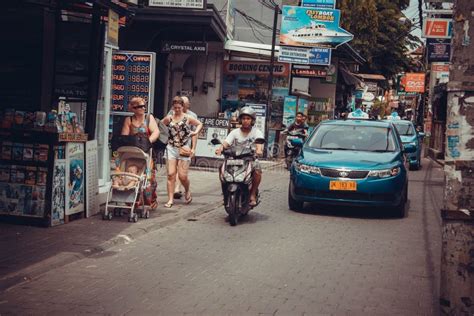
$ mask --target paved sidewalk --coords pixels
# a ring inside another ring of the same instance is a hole
[[[103,221],[100,215],[74,221],[68,224],[49,228],[44,228],[0,223],[0,292],[16,284],[33,278],[54,268],[59,267],[96,253],[107,253],[107,249],[118,244],[125,244],[140,236],[182,220],[190,220],[199,215],[213,210],[223,204],[217,172],[212,170],[205,171],[195,170],[190,170],[191,189],[193,196],[193,202],[189,205],[185,205],[183,200],[177,200],[171,209],[167,209],[162,206],[166,201],[166,182],[165,167],[159,171],[158,184],[158,197],[159,205],[157,211],[152,211],[149,219],[141,219],[136,223],[129,223],[127,216],[115,217],[110,221]],[[277,167],[282,163],[276,162],[263,162],[264,169],[272,169]]]

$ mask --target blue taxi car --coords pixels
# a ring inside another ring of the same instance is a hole
[[[409,144],[415,146],[415,152],[405,154],[408,161],[410,170],[419,170],[421,167],[421,159],[422,141],[424,134],[420,132],[417,132],[412,122],[407,120],[391,120],[397,129],[403,144],[404,145]]]
[[[288,196],[288,202],[290,210],[301,210],[306,202],[311,202],[340,205],[381,207],[384,211],[389,209],[399,217],[404,217],[406,213],[406,207],[408,187],[408,178],[405,164],[404,153],[412,153],[415,149],[414,145],[408,144],[404,147],[395,127],[391,122],[362,120],[326,121],[319,124],[304,144],[295,139],[294,144],[302,146],[300,154],[292,164]]]

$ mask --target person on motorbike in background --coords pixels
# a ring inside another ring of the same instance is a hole
[[[223,150],[233,146],[240,146],[253,145],[256,139],[264,139],[264,134],[259,129],[255,127],[256,115],[255,111],[249,107],[245,107],[240,110],[238,118],[241,127],[230,132],[220,147],[215,151],[216,155],[221,155]],[[262,178],[262,170],[259,162],[257,159],[253,162],[252,181],[252,188],[251,188],[249,205],[253,207],[257,205],[257,196],[258,188]],[[263,144],[255,144],[256,149],[255,150],[257,157],[263,156]]]
[[[306,123],[305,124],[306,119],[306,115],[305,114],[301,112],[297,112],[296,115],[295,121],[282,132],[286,134],[290,132],[299,132],[304,135],[307,136],[308,127]]]
[[[305,114],[301,112],[297,112],[296,115],[295,122],[293,123],[285,129],[282,133],[287,135],[290,134],[299,134],[303,135],[303,142],[305,139],[308,135],[308,126],[305,122],[306,120],[306,116]],[[288,143],[286,143],[285,146],[285,158],[288,158]]]

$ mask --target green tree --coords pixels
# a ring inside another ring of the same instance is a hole
[[[400,19],[403,15],[401,11],[409,6],[409,0],[339,0],[339,7],[341,14],[341,26],[353,34],[355,39],[350,43],[368,61],[360,70],[372,73],[379,73],[389,78],[399,72],[408,70],[411,66],[409,57],[407,56],[408,50],[416,47],[421,41],[409,33],[412,27],[411,22],[405,23],[400,22]]]

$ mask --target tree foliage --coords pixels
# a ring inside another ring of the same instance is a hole
[[[338,2],[341,13],[341,26],[345,29],[354,34],[354,39],[350,44],[368,61],[360,70],[372,73],[378,73],[390,78],[395,74],[410,69],[410,60],[407,55],[408,50],[416,47],[421,41],[409,33],[412,27],[411,22],[402,23],[399,19],[404,16],[401,11],[409,6],[409,0],[340,0]]]

